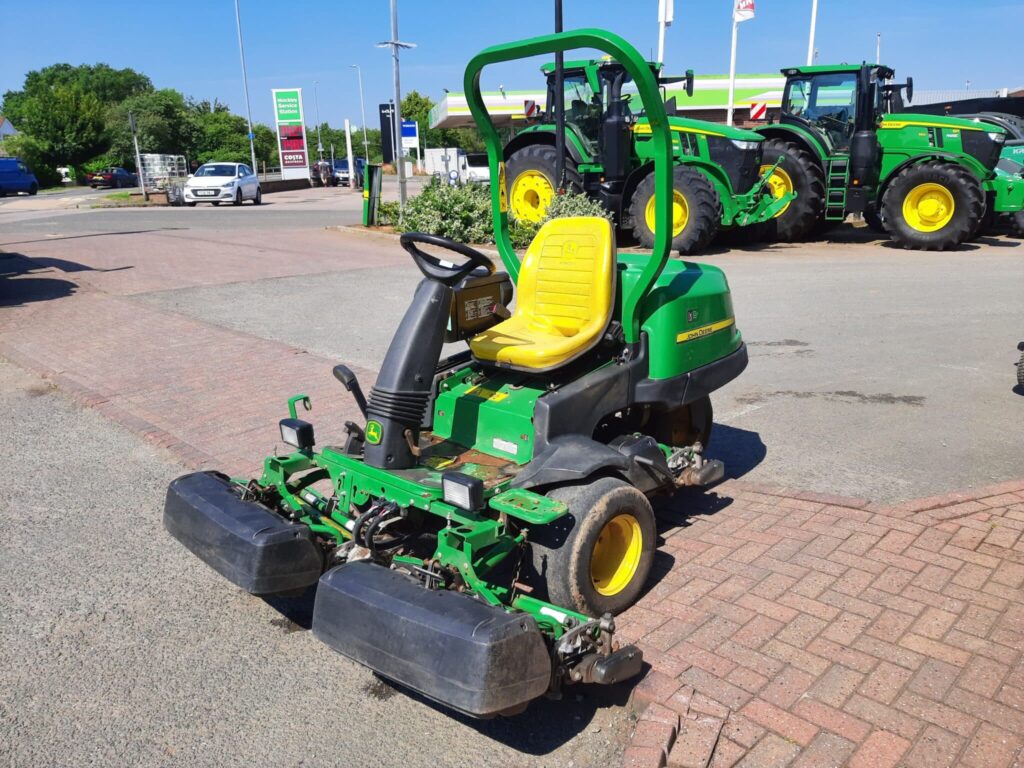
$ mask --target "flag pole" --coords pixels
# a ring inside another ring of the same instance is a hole
[[[814,48],[816,28],[816,21],[818,5],[818,0],[812,0],[812,8],[807,59],[807,66],[814,64]]]
[[[729,80],[728,97],[727,125],[731,126],[735,123],[733,117],[734,111],[735,79],[736,66],[737,36],[738,23],[734,15],[732,27],[732,37]]]

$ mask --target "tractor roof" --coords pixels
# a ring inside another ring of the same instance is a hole
[[[792,67],[788,67],[781,70],[782,74],[788,76],[799,74],[842,73],[856,73],[860,71],[862,65],[845,64],[821,65],[816,65]],[[874,67],[887,68],[880,65],[870,65]]]

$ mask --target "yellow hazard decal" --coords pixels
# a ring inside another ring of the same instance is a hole
[[[500,402],[508,397],[507,393],[482,387],[478,385],[467,389],[465,394],[474,396],[486,400],[494,402]]]
[[[686,331],[677,335],[677,343],[683,343],[707,336],[718,331],[731,327],[734,323],[734,318],[729,319],[703,326],[690,331]]]
[[[499,204],[499,211],[506,214],[508,210],[508,204],[506,182],[506,174],[504,161],[498,164],[498,182]]]

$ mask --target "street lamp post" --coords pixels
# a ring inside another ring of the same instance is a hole
[[[391,39],[377,44],[378,47],[390,47],[392,51],[393,65],[393,81],[394,95],[393,118],[394,127],[393,132],[394,151],[397,164],[400,198],[400,208],[404,208],[406,200],[406,182],[401,143],[401,113],[400,102],[401,98],[399,56],[399,49],[415,48],[415,44],[402,42],[398,40],[398,27],[397,0],[391,0],[390,4],[391,14]]]
[[[363,97],[363,88],[361,74],[361,68],[357,64],[353,64],[349,67],[356,69],[358,78],[362,123],[362,128],[364,143],[364,162],[369,165],[368,150],[368,144],[366,122],[364,98]]]
[[[240,17],[239,0],[235,0],[236,23],[243,79],[243,86],[246,106],[248,133],[248,137],[250,145],[253,172],[256,172],[257,167],[254,143],[254,134],[252,124],[248,90],[246,68],[240,21]]]

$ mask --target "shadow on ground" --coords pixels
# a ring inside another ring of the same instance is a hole
[[[54,258],[31,258],[19,253],[0,253],[0,307],[20,305],[63,298],[74,294],[79,287],[77,283],[56,277],[41,276],[58,270],[63,273],[120,271],[134,267],[126,266],[109,269],[97,269],[75,262]]]

